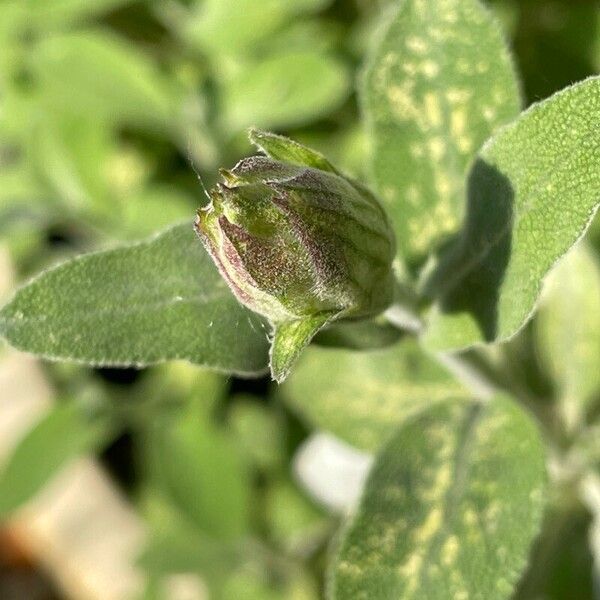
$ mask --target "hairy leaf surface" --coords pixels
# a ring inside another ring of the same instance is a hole
[[[374,600],[396,598],[404,600],[422,599],[505,600],[511,596],[514,585],[525,565],[530,545],[539,528],[545,479],[544,454],[539,434],[533,422],[513,402],[497,397],[488,404],[460,402],[433,407],[403,425],[379,455],[368,479],[358,512],[351,520],[343,538],[330,582],[330,597],[336,600],[363,598]]]
[[[395,223],[399,252],[406,258],[425,255],[445,236],[457,231],[463,214],[464,182],[468,165],[481,145],[497,127],[517,116],[520,108],[519,92],[513,66],[498,26],[477,0],[405,0],[391,17],[383,35],[375,47],[367,69],[363,94],[363,106],[373,144],[373,172],[375,184]]]
[[[459,349],[483,342],[501,341],[515,334],[531,316],[541,289],[543,279],[558,259],[565,254],[586,231],[600,203],[600,78],[595,77],[575,85],[532,107],[490,140],[483,148],[470,173],[467,213],[462,233],[441,262],[429,285],[430,290],[439,300],[430,315],[426,343],[434,349]]]
[[[284,400],[313,426],[328,431],[359,448],[369,451],[375,450],[409,417],[426,410],[434,404],[456,397],[467,397],[468,393],[451,375],[432,358],[428,356],[411,340],[406,340],[395,346],[384,350],[365,352],[311,347],[305,353],[281,390]]]
[[[12,301],[0,311],[0,332],[14,347],[55,360],[70,360],[97,365],[146,365],[166,360],[182,359],[223,371],[248,375],[262,371],[268,364],[268,343],[262,320],[241,306],[233,296],[194,234],[191,224],[182,224],[142,243],[78,257],[42,274],[18,291]]]

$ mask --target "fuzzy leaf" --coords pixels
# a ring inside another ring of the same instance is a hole
[[[373,145],[372,165],[375,184],[395,223],[399,253],[407,259],[427,254],[444,237],[457,231],[463,211],[464,185],[467,167],[481,145],[497,127],[517,116],[520,106],[518,86],[512,63],[498,26],[485,8],[477,0],[441,0],[433,2],[406,0],[392,16],[369,61],[364,82],[363,105]]]
[[[467,397],[467,391],[443,368],[432,357],[426,356],[413,340],[406,340],[391,348],[366,353],[343,350],[335,350],[311,347],[299,363],[289,379],[281,389],[282,396],[287,404],[314,427],[332,432],[338,437],[359,448],[369,451],[377,450],[406,419],[440,402],[457,397]]]
[[[540,526],[545,478],[544,453],[539,433],[531,420],[513,402],[497,397],[488,404],[460,402],[433,407],[402,426],[379,455],[368,479],[360,506],[343,537],[330,582],[330,597],[335,600],[363,598],[387,600],[391,598],[441,600],[455,599],[506,600],[510,597],[517,579],[524,568],[531,543]]]
[[[459,349],[483,342],[501,341],[514,335],[530,317],[535,307],[543,279],[558,259],[565,254],[586,231],[600,203],[600,78],[595,77],[577,84],[530,108],[513,123],[502,130],[485,145],[471,171],[469,182],[467,215],[462,233],[440,263],[429,284],[429,292],[439,300],[430,315],[425,340],[429,347],[438,350]]]
[[[0,332],[14,347],[54,360],[69,360],[96,365],[146,365],[166,360],[183,359],[222,371],[247,375],[256,374],[266,368],[268,343],[262,320],[238,304],[194,234],[191,223],[174,227],[156,237],[134,245],[82,256],[43,273],[17,292],[13,300],[0,311]]]

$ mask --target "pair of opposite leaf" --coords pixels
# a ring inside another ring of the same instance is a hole
[[[251,130],[249,139],[265,154],[241,160],[232,170],[221,170],[222,182],[209,192],[210,204],[199,210],[194,228],[237,299],[250,309],[264,316],[272,323],[271,370],[273,378],[279,382],[284,380],[296,358],[318,331],[335,320],[369,318],[382,312],[392,303],[395,283],[392,266],[395,255],[395,239],[392,226],[381,204],[365,187],[343,175],[320,154],[289,139],[266,132]]]

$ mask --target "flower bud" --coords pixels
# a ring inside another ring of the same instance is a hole
[[[395,254],[394,235],[384,209],[369,191],[341,174],[321,155],[288,139],[261,132],[253,132],[250,137],[267,155],[244,159],[231,170],[221,170],[222,180],[210,193],[211,204],[199,210],[195,226],[200,238],[239,301],[276,324],[323,314],[339,317],[368,317],[384,311],[392,301],[394,284],[391,265]]]

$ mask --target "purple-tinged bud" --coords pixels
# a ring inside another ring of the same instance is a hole
[[[392,264],[395,254],[394,234],[384,209],[373,195],[359,184],[342,175],[321,155],[285,138],[262,132],[251,132],[251,138],[267,155],[244,159],[231,170],[221,170],[222,180],[210,193],[211,204],[199,210],[195,226],[200,238],[239,301],[252,310],[265,316],[276,326],[293,321],[303,321],[324,314],[323,322],[339,318],[371,317],[385,310],[392,303],[394,286]]]

